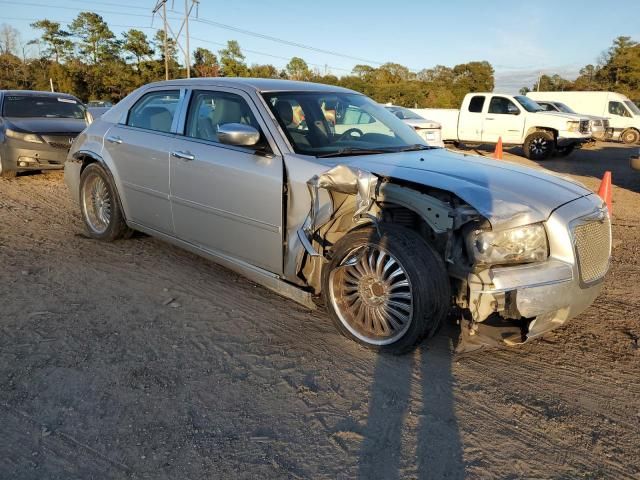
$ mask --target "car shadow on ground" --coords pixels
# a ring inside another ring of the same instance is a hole
[[[630,146],[619,143],[607,142],[608,143],[598,142],[594,145],[575,150],[572,154],[565,157],[559,156],[553,156],[547,160],[541,161],[525,160],[521,147],[505,148],[504,151],[522,158],[517,162],[539,166],[557,173],[589,177],[600,180],[606,171],[612,171],[612,183],[617,186],[640,194],[640,173],[631,169],[629,165],[629,156],[638,154],[640,145]],[[492,157],[495,147],[491,145],[471,146],[460,145],[456,150],[465,153],[481,155],[487,157]]]
[[[462,444],[455,412],[455,400],[453,390],[455,382],[452,371],[453,354],[450,347],[452,341],[457,335],[457,329],[452,325],[447,325],[435,337],[425,343],[413,354],[398,357],[380,354],[377,359],[369,396],[368,420],[359,454],[358,478],[368,479],[431,478],[463,479],[465,475]],[[408,445],[415,445],[415,451],[405,450]],[[413,434],[418,438],[405,438]]]

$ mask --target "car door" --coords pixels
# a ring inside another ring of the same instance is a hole
[[[498,96],[492,96],[490,100],[484,120],[482,142],[495,143],[501,137],[503,142],[515,144],[520,143],[524,128],[525,119],[525,115],[517,105],[513,101],[506,97]]]
[[[253,101],[246,93],[235,89],[218,88],[192,91],[181,130],[172,147],[171,168],[171,199],[176,236],[186,241],[216,253],[260,267],[274,273],[282,273],[283,247],[283,161],[279,153],[267,155],[258,151],[266,149],[274,153],[275,146]],[[219,143],[216,127],[230,123],[250,124],[260,131],[261,139],[256,147],[242,147]]]
[[[631,114],[623,103],[618,101],[608,101],[608,111],[610,122],[610,127],[613,128],[614,132],[618,135],[626,128],[632,123],[631,120],[632,116]]]
[[[173,126],[181,99],[181,89],[165,89],[153,90],[143,95],[131,108],[122,122],[111,127],[105,137],[104,147],[114,164],[117,176],[121,183],[120,195],[128,220],[163,233],[173,234],[173,226],[169,193],[169,178],[170,174],[169,155],[174,139]]]
[[[483,124],[484,118],[483,110],[485,103],[486,95],[474,95],[470,100],[468,105],[464,110],[460,112],[460,119],[458,127],[458,136],[460,140],[475,141],[480,141],[482,137]]]

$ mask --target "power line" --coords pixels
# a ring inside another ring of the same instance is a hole
[[[207,25],[247,35],[302,49],[352,60],[372,64],[381,65],[385,62],[376,61],[331,50],[319,48],[273,36],[264,34],[203,18],[196,18],[193,21]],[[7,4],[40,7],[54,7],[59,9],[63,9],[77,11],[77,7],[67,7],[55,5],[30,2],[25,2],[6,0],[0,0],[0,4]],[[98,13],[149,18],[149,15],[133,13],[91,9],[92,12]],[[155,7],[166,5],[166,1],[158,0]],[[113,6],[117,6],[126,7],[126,5],[107,2]],[[170,17],[166,20],[179,20],[183,17]],[[170,10],[168,12],[177,13],[181,13]],[[104,1],[104,6],[108,3]]]
[[[216,27],[271,41],[291,46],[316,52],[362,62],[380,65],[385,63],[364,58],[341,53],[336,51],[328,50],[315,47],[264,34],[225,24],[202,18],[198,18],[193,21]]]
[[[282,60],[288,62],[291,58],[289,57],[281,56],[256,50],[242,48],[242,51],[248,53],[272,58]],[[326,64],[319,64],[307,62],[308,65],[322,69],[326,67],[331,70],[347,72],[351,72],[353,69],[344,68]],[[117,24],[109,23],[110,28],[111,27],[152,30],[154,31],[158,28],[148,26]],[[191,38],[205,44],[215,45],[218,46],[225,47],[228,45],[223,42],[218,42],[197,37],[191,36]],[[32,22],[40,20],[39,18],[11,17],[3,17],[3,20],[23,21]],[[61,23],[70,22],[74,19],[49,18],[49,20]]]

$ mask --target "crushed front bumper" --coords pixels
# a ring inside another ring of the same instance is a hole
[[[592,304],[602,289],[604,277],[609,265],[611,239],[609,219],[598,196],[590,195],[569,203],[557,209],[545,224],[549,241],[550,255],[547,261],[536,264],[491,268],[471,274],[468,279],[469,291],[469,308],[472,318],[471,329],[496,316],[522,329],[520,341],[510,339],[509,343],[521,343],[558,327],[580,314]],[[592,241],[600,243],[597,247],[583,252],[596,251],[594,262],[599,262],[596,276],[591,273],[592,264],[587,262],[584,252],[580,260],[578,251],[585,246],[577,247],[576,234],[579,225],[592,224],[589,222],[602,222],[601,233]],[[475,329],[491,337],[491,328]],[[496,338],[492,338],[492,344],[496,344]],[[496,331],[500,336],[504,333]]]
[[[34,170],[44,170],[63,169],[69,148],[62,148],[59,146],[53,146],[47,143],[31,143],[13,139],[6,139],[4,144],[0,146],[0,160],[2,163],[2,170],[20,172]]]

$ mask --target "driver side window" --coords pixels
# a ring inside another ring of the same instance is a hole
[[[218,126],[231,123],[238,123],[252,126],[260,132],[260,127],[247,102],[239,95],[223,92],[203,90],[193,92],[189,105],[187,120],[184,135],[190,137],[220,143],[217,132]]]
[[[630,115],[625,107],[622,103],[614,101],[610,101],[609,104],[608,110],[610,114],[612,114],[625,117],[630,117]]]
[[[504,97],[492,97],[489,106],[488,113],[495,114],[507,114],[516,115],[520,113],[518,107],[512,102],[508,99]]]

